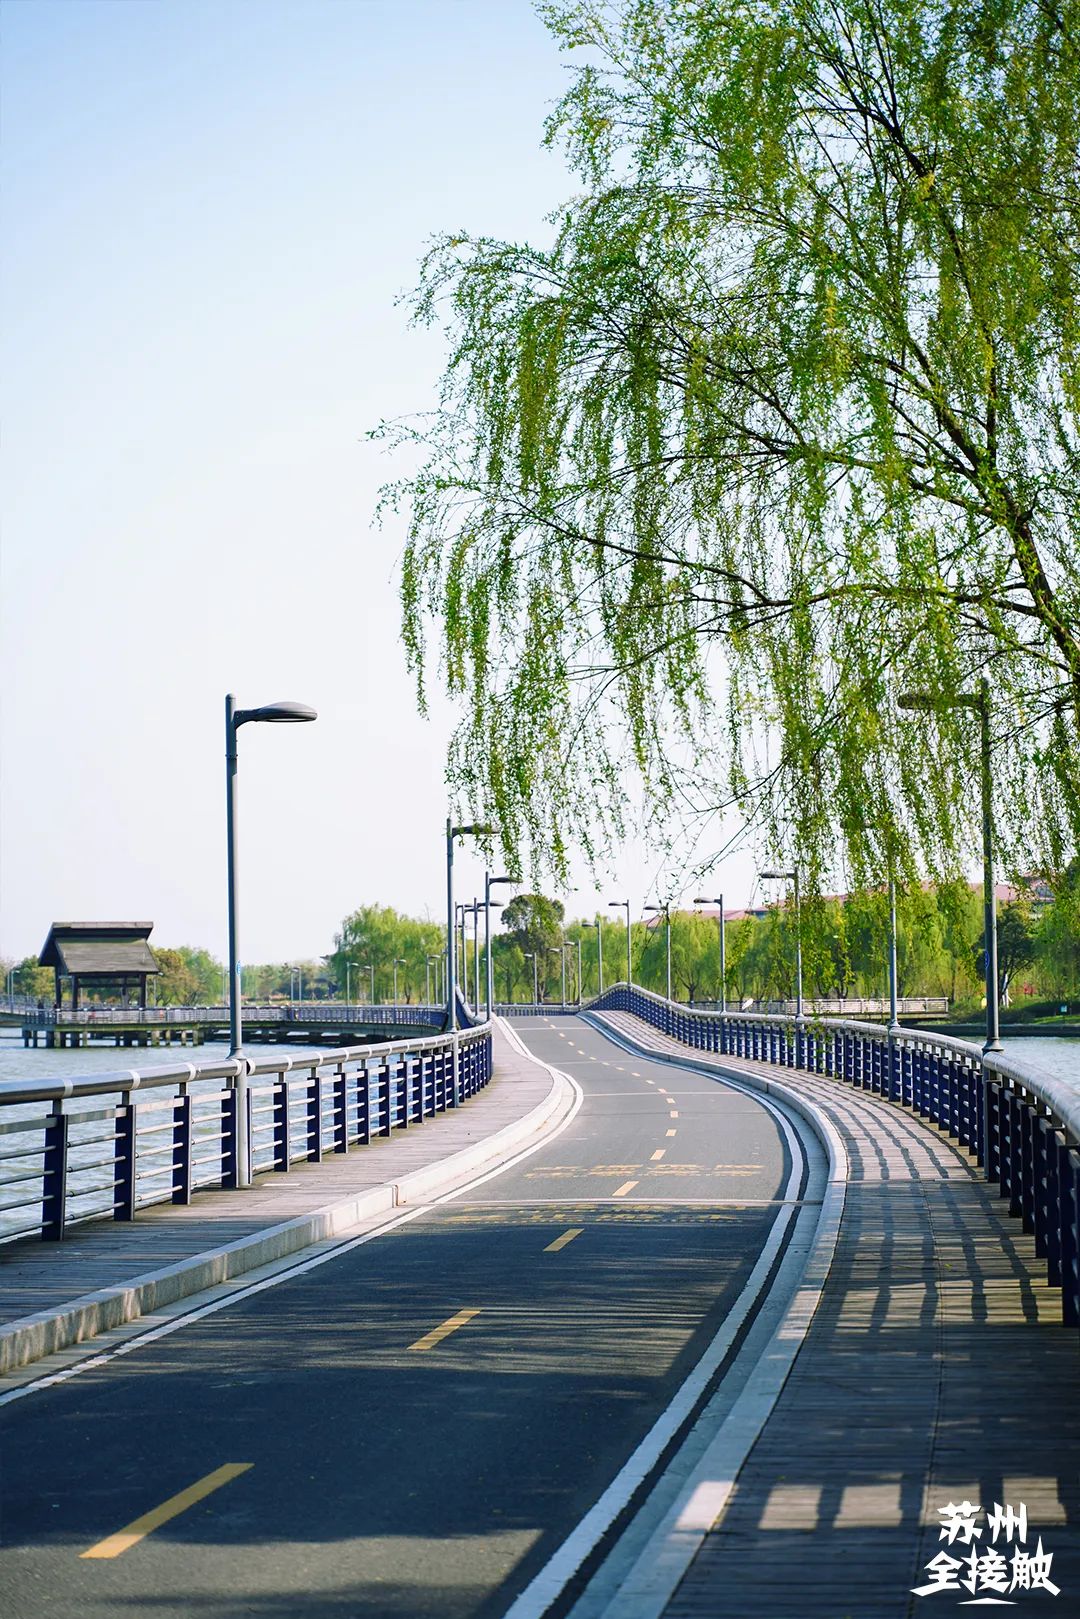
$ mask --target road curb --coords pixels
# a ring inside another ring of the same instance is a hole
[[[533,1063],[551,1073],[551,1087],[544,1099],[520,1119],[430,1165],[246,1237],[125,1282],[81,1296],[64,1305],[0,1325],[0,1375],[10,1373],[37,1360],[131,1322],[187,1297],[341,1234],[362,1221],[453,1189],[478,1170],[512,1156],[523,1144],[557,1127],[574,1102],[574,1091],[565,1078],[525,1052]],[[525,1050],[515,1039],[516,1051]]]

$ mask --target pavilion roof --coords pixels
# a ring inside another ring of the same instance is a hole
[[[84,977],[99,976],[107,978],[156,974],[161,970],[147,941],[153,926],[153,922],[53,922],[39,958],[39,965],[56,967],[63,975]]]

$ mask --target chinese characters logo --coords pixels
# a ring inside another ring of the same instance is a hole
[[[1012,1506],[995,1503],[983,1526],[978,1520],[983,1509],[966,1500],[937,1509],[942,1522],[938,1538],[957,1548],[957,1556],[941,1549],[924,1567],[931,1581],[912,1590],[918,1598],[949,1591],[970,1593],[963,1605],[1015,1605],[1014,1592],[1042,1590],[1057,1597],[1060,1588],[1051,1581],[1052,1552],[1045,1552],[1040,1536],[1033,1551],[1027,1548],[1027,1510],[1023,1502],[1015,1512]]]

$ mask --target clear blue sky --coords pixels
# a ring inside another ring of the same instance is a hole
[[[574,187],[559,155],[541,150],[541,122],[566,80],[564,63],[526,0],[7,0],[0,8],[0,170],[5,235],[0,703],[0,954],[36,951],[52,918],[152,917],[158,943],[224,945],[223,694],[233,688],[243,704],[294,696],[320,709],[317,726],[241,732],[242,956],[251,961],[322,954],[346,911],[368,900],[439,915],[446,711],[420,722],[401,655],[395,577],[401,530],[371,526],[377,488],[393,468],[363,434],[380,419],[430,405],[443,354],[439,334],[410,332],[395,298],[412,284],[426,241],[447,228],[543,240],[546,214]],[[655,864],[636,847],[619,857],[612,880],[642,902]],[[570,911],[592,910],[593,886],[583,872]],[[750,878],[743,864],[727,884],[736,903],[746,898]]]

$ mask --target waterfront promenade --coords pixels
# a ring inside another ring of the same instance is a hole
[[[250,1296],[240,1284],[201,1295],[217,1313],[159,1318],[169,1336],[141,1345],[111,1336],[15,1374],[4,1419],[7,1471],[0,1592],[20,1614],[95,1619],[117,1611],[384,1618],[571,1614],[577,1619],[901,1619],[953,1610],[969,1591],[912,1596],[933,1558],[965,1549],[938,1539],[948,1503],[1025,1505],[1032,1553],[1039,1535],[1062,1598],[1037,1590],[1013,1594],[1021,1611],[1073,1601],[1080,1585],[1075,1421],[1080,1393],[1076,1337],[1028,1237],[956,1141],[881,1096],[767,1060],[693,1051],[625,1011],[515,1021],[527,1049],[578,1086],[582,1103],[531,1156],[438,1207],[420,1200],[395,1208],[416,1218],[357,1248],[339,1231],[334,1257]],[[143,1210],[131,1225],[82,1228],[58,1246],[18,1244],[23,1286],[50,1288],[53,1303],[77,1282],[79,1243],[105,1282],[137,1269],[167,1241],[235,1240],[238,1208],[276,1224],[317,1204],[404,1177],[420,1147],[438,1155],[457,1131],[483,1133],[552,1091],[551,1076],[497,1033],[495,1082],[455,1114],[240,1193],[201,1192],[188,1207]],[[226,1466],[241,1469],[219,1489],[112,1553],[110,1537]],[[35,1377],[58,1369],[68,1380],[33,1391]]]

